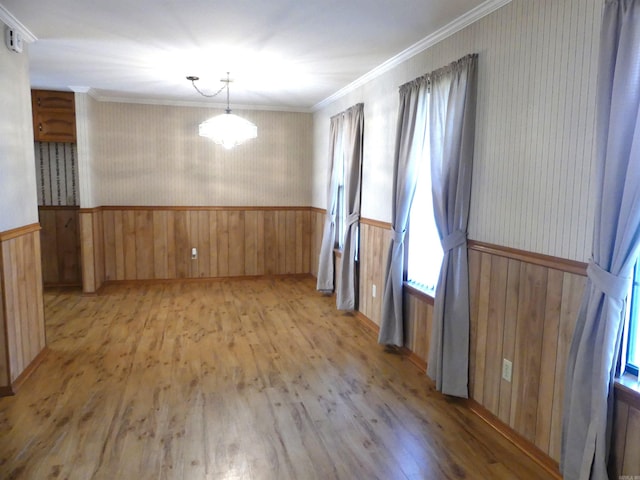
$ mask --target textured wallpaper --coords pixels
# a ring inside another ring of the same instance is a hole
[[[94,150],[92,143],[94,137],[92,128],[94,112],[97,101],[92,98],[89,94],[76,92],[75,97],[77,141],[79,188],[80,204],[81,208],[91,208],[100,206],[94,193],[97,188],[98,183],[95,179]]]
[[[79,196],[77,162],[77,148],[75,144],[67,143],[35,142],[36,181],[38,197],[38,205],[67,205],[72,206],[79,205]]]
[[[38,222],[34,155],[28,56],[28,45],[21,54],[11,52],[3,44],[0,48],[0,215],[0,232],[9,230]],[[0,22],[0,30],[4,36],[4,23]]]
[[[93,101],[91,111],[90,142],[94,203],[99,205],[194,206],[309,206],[311,201],[312,129],[312,115],[307,113],[233,110],[235,113],[255,123],[258,128],[258,138],[228,150],[198,135],[198,125],[203,121],[224,111],[209,108],[149,105]]]
[[[515,0],[505,6],[403,63],[319,111],[314,115],[314,179],[313,206],[324,208],[329,117],[357,101],[365,103],[365,132],[362,212],[364,217],[391,222],[392,169],[398,101],[398,86],[470,53],[479,52],[479,80],[476,143],[469,235],[475,240],[582,261],[589,259],[593,223],[595,92],[599,34],[602,0],[574,0],[540,1]]]

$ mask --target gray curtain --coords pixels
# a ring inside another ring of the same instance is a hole
[[[619,0],[605,2],[601,34],[597,97],[597,184],[599,188],[595,215],[592,258],[587,269],[588,279],[569,354],[565,383],[561,469],[566,480],[606,479],[611,424],[613,380],[625,313],[625,302],[640,244],[640,54],[640,0]]]
[[[317,284],[317,290],[327,293],[333,292],[334,288],[334,253],[336,234],[336,220],[338,181],[338,168],[342,168],[342,159],[337,156],[342,154],[342,149],[341,145],[342,137],[342,125],[343,119],[342,115],[337,115],[331,118],[330,123],[329,156],[329,179],[327,192],[326,211],[326,215],[319,258]]]
[[[444,394],[468,398],[469,310],[469,286],[467,252],[467,229],[470,201],[475,132],[477,77],[477,54],[465,57],[431,74],[430,123],[430,155],[434,214],[444,254],[434,300],[433,321],[427,373],[436,383],[436,388]]]
[[[411,203],[414,195],[419,164],[423,154],[426,135],[428,107],[428,76],[423,76],[400,87],[400,100],[397,125],[394,167],[394,187],[392,213],[392,222],[393,230],[387,258],[382,309],[382,317],[378,341],[382,344],[389,345],[403,346],[404,342],[403,302],[402,295],[404,279],[406,275],[405,258],[405,245],[404,241]]]
[[[346,208],[345,233],[342,260],[340,264],[338,288],[336,293],[337,309],[342,310],[355,310],[357,306],[357,283],[356,256],[358,249],[358,232],[360,215],[361,193],[361,179],[363,151],[364,116],[364,106],[361,102],[344,112],[343,133],[344,170],[345,174],[344,183],[344,199]]]

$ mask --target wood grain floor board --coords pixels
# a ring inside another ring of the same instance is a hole
[[[15,397],[0,398],[0,478],[137,479],[427,479],[546,478],[547,474],[463,406],[435,392],[430,381],[402,356],[384,352],[358,318],[335,310],[334,299],[317,294],[314,279],[270,278],[135,286],[107,285],[98,297],[88,297],[67,288],[44,292],[50,353]]]

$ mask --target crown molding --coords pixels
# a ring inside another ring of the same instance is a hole
[[[1,21],[11,28],[19,32],[22,36],[25,42],[32,43],[36,41],[37,37],[1,4],[0,5],[0,21]]]
[[[409,59],[420,53],[479,20],[511,2],[513,0],[488,0],[486,1],[430,35],[424,38],[378,66],[312,107],[311,111],[316,112],[329,105],[335,101],[399,65]]]
[[[75,93],[91,93],[91,87],[85,86],[69,86],[68,88]]]

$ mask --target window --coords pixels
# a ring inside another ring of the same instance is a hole
[[[622,364],[621,372],[638,376],[638,370],[640,366],[640,269],[640,260],[634,267],[633,280],[627,306],[628,307],[627,318],[624,331],[621,356]]]
[[[346,175],[344,157],[342,157],[341,164],[338,171],[338,189],[337,196],[336,219],[336,232],[335,247],[343,251],[346,232],[346,220],[348,215],[347,206],[347,202],[345,196],[345,184],[344,186]],[[358,251],[359,241],[359,226],[356,227],[355,234],[356,241],[355,239],[356,250],[354,253],[355,260],[358,261],[359,249]]]
[[[429,142],[428,134],[425,142],[418,172],[416,188],[410,211],[408,235],[407,274],[407,281],[412,286],[433,295],[438,279],[443,256],[441,244],[434,217],[431,184],[431,176],[429,158]]]
[[[344,128],[340,128],[334,148],[333,169],[333,176],[337,184],[336,201],[335,231],[334,248],[342,250],[344,243],[346,215],[347,217],[345,195],[345,156],[343,148],[345,143],[345,135]]]
[[[345,179],[344,164],[344,159],[341,154],[339,163],[336,170],[338,187],[336,205],[336,234],[335,245],[338,249],[342,249],[344,246],[345,230],[346,218],[347,214],[346,210],[345,191],[345,187],[344,183]]]

